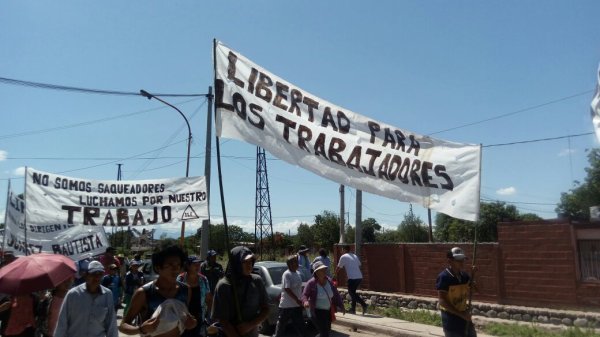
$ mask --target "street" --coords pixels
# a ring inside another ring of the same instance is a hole
[[[369,332],[361,331],[353,331],[348,327],[334,324],[332,327],[331,337],[344,337],[367,336],[376,336],[377,334]],[[290,325],[283,335],[285,337],[297,337]],[[122,314],[122,310],[119,310],[117,318],[117,324],[119,325],[121,321]],[[311,329],[311,336],[315,336],[317,333],[315,329]],[[129,335],[124,334],[119,331],[119,337],[128,337]],[[260,337],[271,337],[271,335],[265,335],[261,334]]]

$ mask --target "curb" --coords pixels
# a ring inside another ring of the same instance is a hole
[[[426,333],[422,331],[406,329],[396,328],[392,328],[375,324],[368,323],[363,321],[354,320],[350,318],[344,317],[336,317],[336,321],[332,324],[347,327],[355,331],[360,330],[367,331],[387,336],[402,337],[415,337],[436,336],[443,337],[443,334],[433,334],[428,332]]]

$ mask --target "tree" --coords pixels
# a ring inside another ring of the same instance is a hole
[[[536,215],[526,214],[520,215],[518,211],[514,205],[508,205],[503,202],[496,201],[489,203],[482,202],[480,206],[480,218],[478,222],[468,221],[454,218],[441,213],[436,214],[435,227],[435,236],[437,240],[444,242],[466,242],[473,241],[475,226],[477,226],[477,240],[481,242],[497,242],[497,222],[508,222],[520,220],[539,219]]]
[[[345,243],[354,243],[355,241],[355,228],[350,225],[346,225],[345,228]]]
[[[222,254],[226,253],[226,245],[225,228],[224,224],[220,224],[214,225],[210,224],[210,230],[209,247],[214,250]],[[238,226],[234,225],[228,225],[229,239],[230,245],[230,249],[236,245],[240,243],[254,242],[254,234],[244,232],[242,228]],[[199,232],[202,229],[198,229]]]
[[[362,224],[362,241],[365,242],[374,242],[376,241],[376,237],[375,232],[381,230],[381,226],[378,223],[374,218],[368,218],[364,220],[363,220],[361,224]]]
[[[380,232],[376,233],[376,242],[387,243],[391,243],[402,242],[401,236],[399,231],[394,229],[387,229],[383,228]]]
[[[301,245],[305,245],[308,247],[310,247],[314,245],[314,236],[311,227],[307,224],[303,223],[299,225],[297,230],[297,234],[294,239],[295,246],[298,247]]]
[[[339,242],[340,235],[339,234],[340,229],[339,224],[339,217],[331,211],[324,211],[320,214],[315,216],[315,223],[311,228],[314,235],[314,239],[315,243],[324,248],[331,250],[334,244]]]
[[[428,242],[428,231],[423,221],[419,217],[414,214],[410,206],[409,212],[405,214],[404,219],[398,227],[398,234],[400,241],[405,242]]]
[[[560,215],[564,215],[576,220],[588,220],[590,215],[589,210],[591,206],[599,205],[600,201],[600,148],[596,148],[591,150],[588,154],[589,167],[585,169],[587,175],[583,183],[577,181],[573,182],[575,187],[570,190],[561,194],[561,199],[555,210]]]

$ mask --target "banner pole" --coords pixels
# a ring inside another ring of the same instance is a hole
[[[477,212],[476,220],[474,226],[473,254],[471,273],[471,277],[469,282],[468,303],[468,310],[469,316],[472,312],[472,303],[473,289],[475,282],[476,265],[477,249],[477,230],[480,214],[480,206]],[[480,201],[481,181],[482,154],[482,146],[480,143],[479,150],[479,173],[478,194],[478,198]],[[465,337],[469,336],[469,330],[471,325],[473,325],[472,321],[466,323],[465,330]]]
[[[6,203],[4,219],[4,233],[2,243],[2,256],[0,256],[0,263],[4,263],[4,252],[7,233],[7,227],[8,211],[10,195],[11,185],[11,181],[9,178],[8,181],[7,196]]]
[[[23,215],[24,223],[24,233],[25,251],[25,255],[28,256],[29,255],[29,251],[27,241],[27,182],[28,172],[28,168],[26,165],[25,169],[24,190],[24,195],[23,199],[25,204],[24,217]]]

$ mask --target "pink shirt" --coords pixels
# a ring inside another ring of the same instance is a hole
[[[13,297],[12,302],[10,317],[8,321],[7,327],[5,331],[5,335],[18,335],[23,332],[26,328],[35,326],[35,321],[33,309],[33,300],[31,295],[22,295]]]
[[[51,305],[49,309],[48,318],[48,332],[49,336],[53,336],[57,323],[60,311],[64,298],[62,297],[53,296]]]

